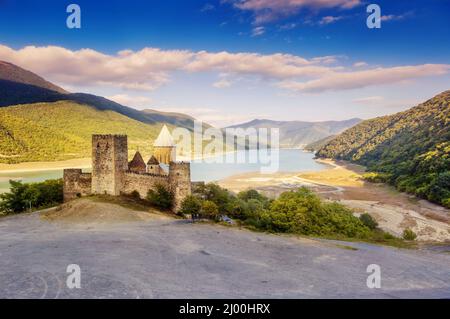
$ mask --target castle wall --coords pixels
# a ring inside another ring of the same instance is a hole
[[[143,199],[147,196],[148,190],[155,189],[158,183],[169,189],[174,193],[174,211],[178,211],[184,198],[191,194],[191,188],[190,163],[172,161],[174,151],[174,147],[161,147],[155,150],[155,158],[158,154],[162,163],[169,162],[169,172],[168,174],[158,165],[146,167],[151,173],[141,172],[134,172],[128,169],[128,157],[127,136],[123,135],[92,135],[92,174],[88,173],[82,173],[82,169],[68,169],[64,170],[64,200],[69,200],[81,196],[92,194],[107,194],[116,196],[122,193],[128,194],[137,191]],[[144,166],[140,169],[143,170]]]
[[[184,162],[171,162],[169,166],[169,181],[170,187],[174,195],[174,211],[179,211],[181,204],[183,200],[186,196],[191,195],[191,184],[190,167],[190,163]]]
[[[168,188],[170,188],[168,175],[160,175],[145,173],[125,172],[124,177],[124,182],[122,192],[128,194],[134,191],[139,192],[141,198],[146,198],[149,189],[155,189],[156,184],[160,184]]]
[[[92,177],[90,173],[82,173],[82,169],[64,169],[63,174],[63,182],[64,180],[63,189],[64,201],[66,201],[82,196],[90,195],[91,193]]]
[[[123,135],[92,135],[92,193],[97,194],[102,194],[119,195],[122,189],[124,174],[128,169],[128,157],[127,136]]]

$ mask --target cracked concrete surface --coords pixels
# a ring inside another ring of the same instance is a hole
[[[414,250],[407,250],[356,243],[340,243],[357,248],[357,250],[345,249],[331,241],[315,240],[258,233],[221,226],[205,224],[194,224],[181,220],[170,219],[112,224],[91,224],[67,225],[49,222],[41,219],[38,213],[0,218],[0,298],[357,298],[450,298],[450,256],[447,252]],[[81,268],[81,289],[69,289],[66,285],[66,269],[69,264],[78,264]],[[366,285],[367,274],[366,269],[369,264],[381,265],[381,289],[369,289]]]

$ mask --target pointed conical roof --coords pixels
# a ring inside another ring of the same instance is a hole
[[[154,146],[157,147],[173,147],[174,145],[174,141],[166,125],[164,125],[159,134],[157,138],[154,143]]]
[[[144,161],[139,151],[137,151],[134,156],[133,158],[129,163],[129,167],[130,169],[135,168],[145,167],[146,166]]]
[[[153,154],[147,163],[147,165],[159,165],[159,162]]]

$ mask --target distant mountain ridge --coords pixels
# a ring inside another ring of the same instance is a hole
[[[195,119],[189,115],[151,110],[138,110],[120,104],[100,96],[82,93],[70,93],[33,73],[10,63],[0,61],[0,162],[7,163],[13,163],[35,161],[51,161],[85,157],[90,157],[90,144],[91,134],[98,133],[127,134],[129,138],[129,151],[136,151],[137,147],[144,155],[152,153],[152,143],[161,128],[165,124],[171,128],[182,127],[193,130]]]
[[[330,136],[331,135],[335,135],[361,122],[362,120],[358,118],[353,118],[348,120],[338,121],[309,122],[303,121],[278,121],[263,119],[257,119],[237,125],[229,126],[229,128],[243,128],[243,129],[252,127],[257,128],[278,128],[280,131],[280,147],[289,147],[302,148],[309,144]]]
[[[0,60],[0,80],[4,80],[14,82],[31,85],[37,87],[57,92],[62,94],[69,93],[62,88],[52,83],[47,81],[41,77],[31,72],[11,63]]]
[[[365,121],[347,130],[326,144],[316,153],[318,157],[325,157],[352,161],[367,166],[369,170],[377,173],[372,178],[378,181],[384,181],[394,185],[399,189],[441,204],[450,208],[450,89],[417,106],[406,111]]]
[[[175,114],[153,110],[150,112],[142,111],[126,106],[120,104],[103,97],[84,93],[71,93],[33,73],[13,64],[4,61],[0,61],[0,107],[24,104],[35,103],[64,101],[72,101],[84,105],[88,105],[100,110],[111,110],[141,122],[150,124],[163,123],[184,127],[192,130],[194,118],[187,116],[181,116],[181,114]]]

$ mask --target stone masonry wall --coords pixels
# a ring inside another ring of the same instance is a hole
[[[171,162],[169,166],[169,184],[171,189],[174,194],[174,211],[178,211],[181,207],[181,203],[186,196],[191,195],[191,184],[190,167],[190,163],[184,162]]]
[[[123,184],[124,173],[128,168],[128,159],[127,136],[123,135],[92,135],[92,193],[97,194],[102,194],[119,195]]]
[[[168,188],[170,188],[168,175],[158,175],[143,173],[125,172],[124,177],[124,182],[122,192],[128,194],[136,190],[140,193],[141,198],[146,198],[149,189],[155,189],[155,184],[160,184]]]
[[[63,186],[64,202],[81,196],[91,195],[91,187],[92,177],[90,173],[82,173],[82,169],[65,169],[63,173],[63,178],[64,182]]]

